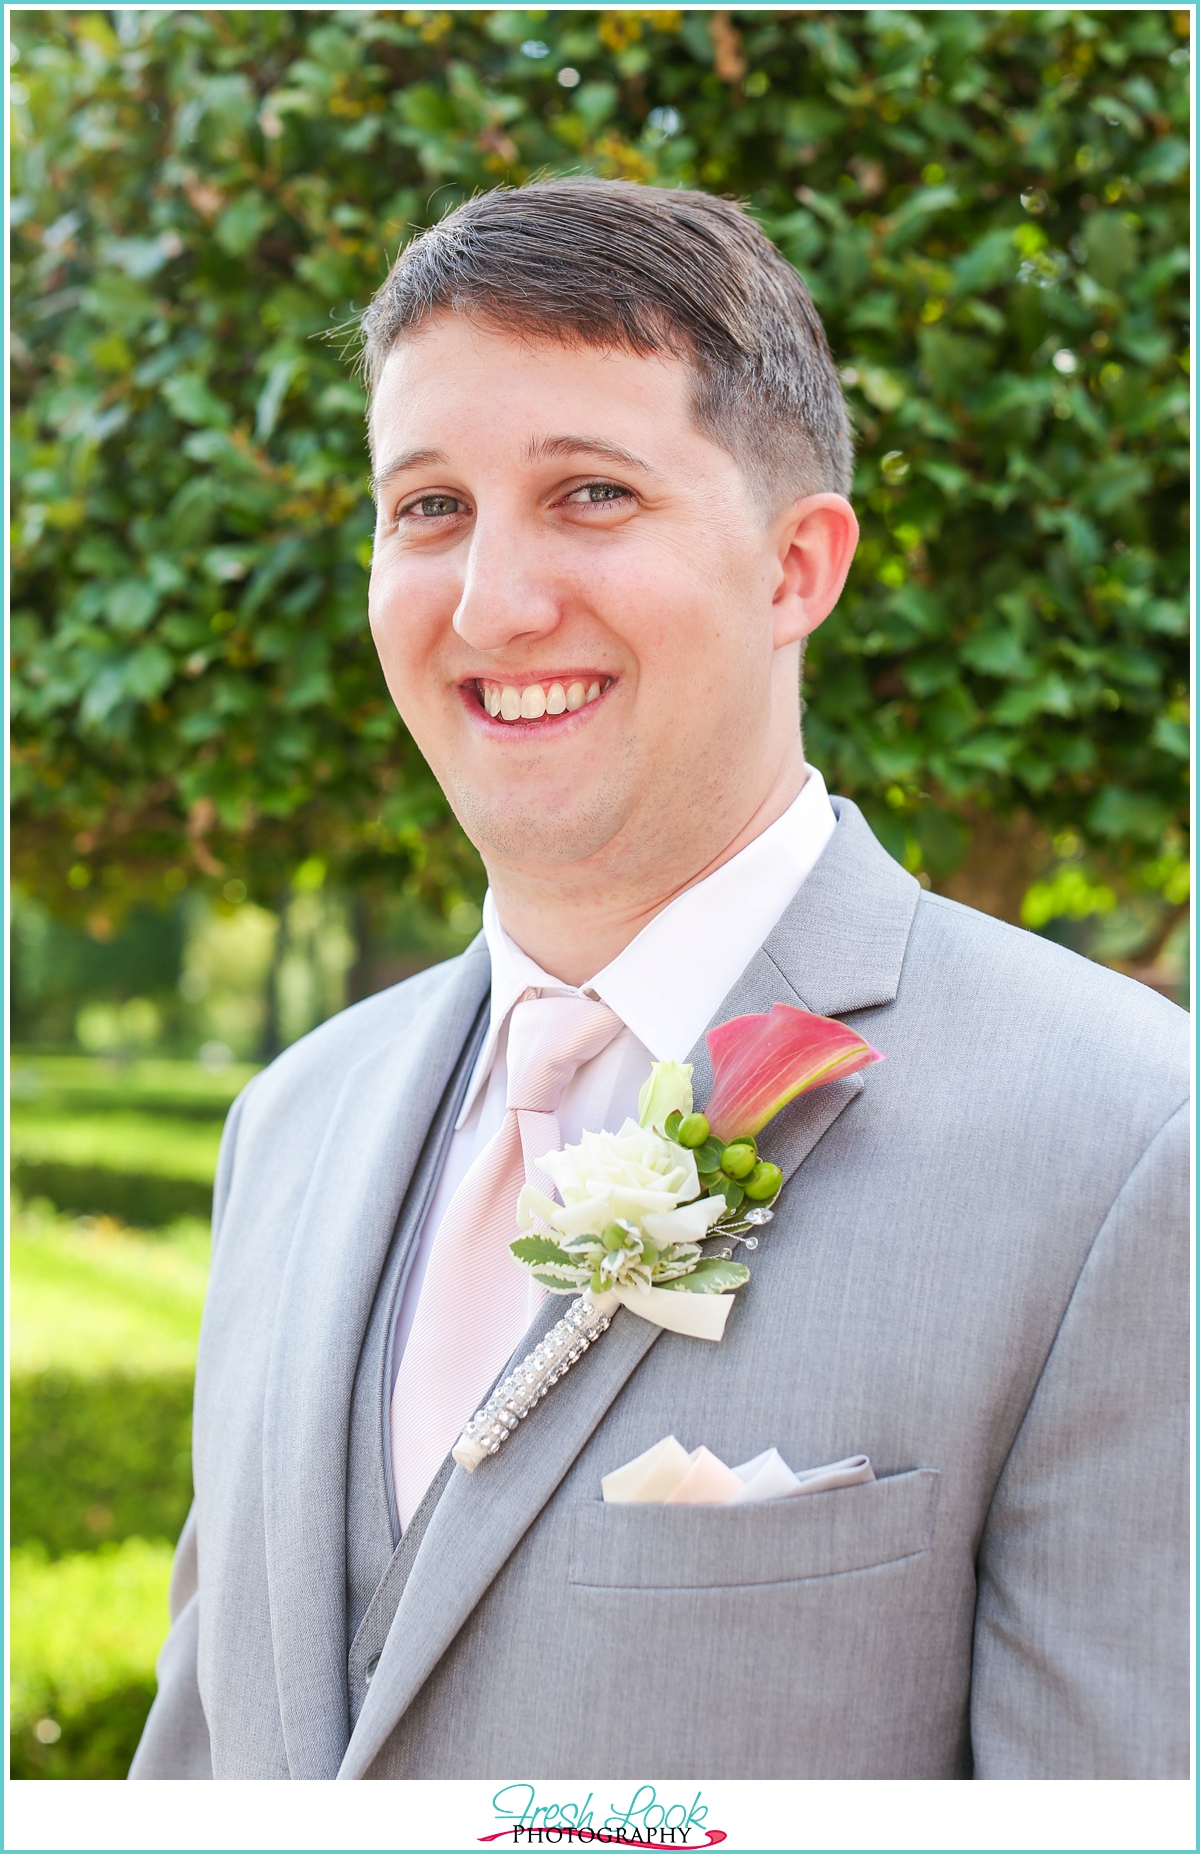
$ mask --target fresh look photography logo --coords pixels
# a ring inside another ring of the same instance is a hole
[[[655,1786],[647,1783],[637,1786],[626,1803],[597,1804],[593,1790],[581,1798],[539,1799],[535,1784],[514,1782],[499,1789],[492,1798],[493,1817],[504,1826],[478,1838],[483,1843],[509,1842],[515,1846],[546,1846],[595,1843],[635,1848],[711,1848],[727,1839],[725,1831],[707,1826],[707,1808],[698,1789],[689,1800],[659,1794]]]

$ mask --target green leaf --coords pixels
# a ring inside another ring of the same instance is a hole
[[[254,188],[236,198],[234,203],[221,214],[216,227],[216,238],[219,245],[231,255],[240,257],[250,251],[262,233],[275,217],[277,211],[266,198]]]
[[[548,1264],[544,1264],[530,1270],[534,1279],[552,1292],[562,1293],[575,1291],[586,1285],[590,1277],[590,1271],[585,1268],[560,1269]]]
[[[750,1278],[750,1270],[742,1264],[716,1257],[702,1259],[691,1273],[659,1284],[664,1290],[698,1293],[718,1293],[738,1288]]]
[[[201,374],[185,373],[164,382],[162,389],[163,396],[175,416],[185,422],[200,427],[225,427],[231,423],[230,409],[211,389]]]
[[[538,1235],[530,1235],[519,1238],[510,1244],[510,1250],[517,1260],[528,1266],[550,1263],[560,1266],[577,1269],[581,1264],[554,1240]]]

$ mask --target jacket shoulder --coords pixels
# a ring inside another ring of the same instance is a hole
[[[1031,932],[980,913],[950,899],[924,891],[916,911],[905,961],[906,974],[924,989],[934,987],[946,1021],[991,1025],[1004,1038],[1010,1058],[1021,1045],[1037,1066],[1074,1070],[1082,1081],[1086,1071],[1124,1072],[1130,1083],[1159,1078],[1182,1099],[1187,1094],[1191,1024],[1188,1013],[1150,988]]]

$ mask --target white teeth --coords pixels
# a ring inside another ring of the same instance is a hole
[[[601,682],[595,679],[589,684],[576,680],[565,686],[557,681],[546,687],[539,684],[530,684],[521,688],[511,685],[479,684],[481,703],[488,716],[509,722],[538,720],[546,715],[557,716],[567,712],[575,712],[598,698],[601,692]]]

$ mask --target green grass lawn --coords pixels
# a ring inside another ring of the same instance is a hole
[[[68,1220],[39,1202],[14,1209],[11,1237],[12,1324],[10,1362],[14,1377],[32,1377],[53,1370],[89,1377],[114,1372],[192,1373],[207,1274],[210,1244],[208,1225],[198,1220],[181,1223],[156,1237],[125,1229],[107,1219]]]
[[[136,1227],[156,1228],[189,1217],[208,1217],[222,1125],[231,1100],[255,1071],[248,1065],[231,1065],[215,1075],[193,1061],[154,1059],[120,1065],[102,1058],[44,1056],[18,1051],[13,1060],[11,1132],[12,1181],[26,1200],[43,1196],[64,1212],[111,1216]]]
[[[41,1717],[55,1699],[66,1712],[78,1712],[107,1686],[143,1680],[162,1643],[172,1551],[170,1545],[133,1538],[51,1562],[37,1544],[14,1547],[11,1620],[13,1653],[13,1710],[22,1717]]]
[[[13,1052],[11,1090],[15,1109],[42,1103],[49,1106],[68,1105],[81,1111],[92,1109],[125,1111],[139,1109],[222,1118],[238,1092],[256,1071],[253,1064],[231,1064],[214,1072],[193,1061],[164,1058],[148,1058],[122,1063],[106,1058],[82,1056],[50,1056],[18,1049]]]
[[[159,1114],[131,1112],[49,1112],[14,1106],[11,1130],[11,1153],[16,1168],[50,1163],[187,1180],[211,1187],[220,1140],[221,1122],[206,1123]]]
[[[165,1633],[172,1548],[167,1542],[132,1538],[51,1561],[37,1542],[13,1547],[10,1620],[12,1771],[13,1778],[118,1779],[124,1777],[154,1692],[153,1665]]]

